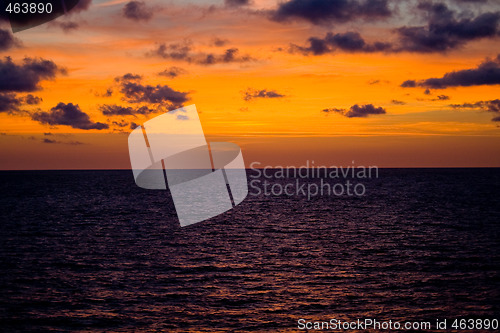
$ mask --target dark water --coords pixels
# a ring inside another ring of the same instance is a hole
[[[261,332],[296,332],[298,318],[313,320],[372,318],[397,321],[466,318],[499,318],[500,292],[500,169],[381,169],[378,179],[367,180],[365,197],[305,196],[250,196],[233,210],[208,221],[181,229],[176,226],[176,216],[165,192],[136,188],[130,171],[72,171],[0,172],[1,199],[0,250],[0,331],[74,331]],[[272,180],[283,184],[291,180]]]

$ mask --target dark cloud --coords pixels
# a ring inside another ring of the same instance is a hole
[[[79,0],[75,7],[72,10],[72,12],[78,12],[86,10],[89,8],[92,2],[92,0]]]
[[[411,80],[406,81],[401,84],[401,87],[412,87],[419,86],[434,89],[443,89],[449,87],[467,86],[490,85],[500,84],[500,56],[499,54],[495,60],[488,59],[482,63],[476,68],[450,72],[445,74],[442,78],[430,78],[418,82]]]
[[[202,65],[212,65],[221,63],[246,62],[254,60],[253,58],[247,55],[239,55],[239,50],[236,48],[228,48],[221,54],[198,52],[194,52],[190,44],[186,42],[181,44],[177,43],[168,45],[164,44],[160,44],[157,48],[147,55],[158,56],[165,59],[181,60]]]
[[[123,100],[129,103],[140,104],[148,104],[135,107],[115,105],[101,105],[99,108],[103,115],[110,116],[120,116],[142,114],[148,114],[158,112],[165,110],[173,110],[182,107],[184,103],[189,100],[188,93],[177,91],[166,85],[148,85],[142,83],[142,76],[130,73],[128,73],[120,77],[114,79],[118,84],[120,93],[123,94]],[[178,72],[170,68],[168,71]],[[167,73],[162,72],[161,75],[167,75]]]
[[[2,29],[0,29],[0,52],[5,51],[20,44],[19,42],[13,35],[10,31]]]
[[[79,141],[61,141],[45,138],[41,140],[43,141],[41,142],[48,144],[63,144],[76,145],[80,145],[85,144]]]
[[[20,105],[22,104],[22,101],[16,97],[17,96],[13,93],[0,93],[0,112],[13,112],[18,110]]]
[[[106,97],[111,97],[113,94],[113,90],[110,88],[106,90],[106,92],[101,96]]]
[[[480,101],[473,103],[456,104],[452,104],[449,106],[455,109],[474,109],[491,112],[493,113],[500,114],[500,99],[496,99],[494,100],[484,101]],[[496,116],[491,120],[494,121],[500,121],[500,116]]]
[[[54,79],[58,73],[65,73],[65,71],[59,67],[53,62],[49,60],[28,58],[24,59],[22,64],[19,65],[14,63],[10,57],[6,57],[4,60],[0,60],[0,92],[12,91],[13,92],[30,92],[40,89],[39,82],[45,80]]]
[[[5,112],[14,113],[19,110],[20,105],[35,105],[39,104],[42,100],[41,98],[33,95],[29,94],[23,97],[20,97],[14,93],[8,92],[0,93],[0,112]]]
[[[124,6],[123,11],[123,16],[129,19],[136,21],[146,21],[150,20],[153,16],[154,12],[152,8],[147,7],[143,1],[130,1]]]
[[[500,113],[500,99],[496,99],[494,100],[484,101],[480,101],[473,103],[455,104],[453,104],[449,105],[453,108],[458,109],[480,109],[486,111],[498,113]]]
[[[330,24],[336,22],[346,22],[361,18],[369,19],[380,18],[386,18],[392,15],[388,5],[388,0],[290,0],[279,4],[278,8],[272,12],[272,19],[277,21],[302,20],[308,21],[314,24]]]
[[[60,103],[48,112],[44,112],[42,111],[33,113],[31,116],[32,119],[43,124],[52,125],[66,125],[74,128],[87,130],[94,129],[100,130],[109,128],[109,125],[103,123],[91,121],[89,116],[85,113],[81,111],[80,107],[71,103],[66,104],[64,103]]]
[[[99,108],[103,115],[110,116],[119,116],[117,115],[126,116],[124,115],[148,114],[157,112],[157,110],[151,109],[146,106],[142,106],[137,108],[127,107],[116,105],[101,105]]]
[[[42,140],[42,142],[50,144],[58,143],[58,141],[45,138],[45,139]]]
[[[212,40],[211,44],[212,46],[221,47],[225,46],[230,42],[226,39],[223,39],[216,37]]]
[[[248,88],[247,90],[243,92],[243,98],[245,101],[249,101],[256,98],[281,98],[286,96],[284,95],[279,93],[274,90],[269,90],[265,89],[259,90]]]
[[[445,95],[438,95],[436,99],[433,99],[433,101],[445,100],[449,100],[450,98],[449,96]]]
[[[134,81],[138,81],[142,80],[142,76],[140,75],[129,73],[126,74],[120,77],[115,78],[115,81],[118,82]]]
[[[167,68],[163,71],[159,73],[158,74],[158,75],[167,77],[171,79],[175,78],[183,74],[186,74],[187,72],[187,71],[179,67],[173,66],[168,68]]]
[[[120,92],[125,96],[125,100],[131,103],[146,103],[157,104],[161,103],[162,105],[170,110],[176,109],[182,106],[182,104],[188,101],[188,93],[175,90],[166,85],[158,85],[154,86],[141,84],[141,76],[131,74],[127,74],[116,80],[120,83]]]
[[[381,107],[376,107],[371,104],[361,105],[355,104],[349,109],[332,108],[321,110],[327,113],[333,112],[338,113],[344,116],[349,118],[360,117],[366,117],[370,115],[385,114],[386,110]]]
[[[400,86],[405,88],[412,87],[416,87],[417,85],[416,81],[414,80],[407,80],[403,82]]]
[[[75,22],[67,21],[63,22],[58,23],[58,25],[64,32],[68,33],[72,31],[76,30],[79,28],[79,24]]]
[[[402,101],[396,100],[392,100],[391,103],[395,105],[405,105],[406,103]]]
[[[323,109],[322,112],[329,113],[334,112],[341,113],[345,112],[345,109],[339,108],[329,108],[327,109]]]
[[[186,42],[182,43],[173,43],[168,45],[164,43],[159,44],[157,48],[150,53],[150,55],[157,56],[166,59],[182,60],[190,62],[191,60],[191,54],[192,48],[190,42]]]
[[[125,127],[129,126],[129,122],[127,122],[127,121],[123,119],[119,121],[113,121],[112,124],[117,126],[120,127]]]
[[[350,52],[416,52],[420,53],[445,52],[462,46],[467,42],[484,38],[493,38],[500,35],[500,11],[480,13],[474,16],[471,11],[465,11],[458,13],[448,8],[446,4],[421,1],[417,7],[422,12],[427,24],[419,26],[404,26],[394,30],[397,36],[397,42],[388,42],[378,41],[371,43],[366,42],[357,31],[337,34],[329,33],[323,38],[311,36],[305,46],[292,45],[290,52],[298,51],[305,54],[320,55],[329,53],[339,50]],[[384,16],[383,12],[390,16],[386,1],[317,0],[291,0],[281,4],[274,14],[274,18],[280,20],[295,18],[301,18],[319,24],[336,21],[344,22],[364,16],[368,13]]]
[[[483,38],[494,37],[499,33],[498,29],[500,18],[500,12],[493,12],[483,13],[475,17],[464,17],[468,13],[462,13],[458,14],[451,10],[443,3],[434,3],[425,1],[418,4],[418,9],[423,10],[428,18],[428,22],[426,26],[413,26],[409,27],[405,26],[397,29],[400,41],[399,51],[422,52],[422,53],[437,52],[444,52],[459,47],[469,41]]]
[[[205,55],[203,59],[197,62],[203,65],[211,65],[219,63],[243,62],[249,61],[252,59],[248,56],[244,57],[238,57],[239,50],[236,48],[229,48],[224,53],[219,55],[211,53]]]
[[[39,104],[43,101],[40,97],[29,94],[26,96],[25,96],[23,100],[26,104],[31,105],[37,105]]]
[[[367,52],[365,53],[388,51],[392,50],[392,45],[389,43],[378,42],[368,43],[356,32],[351,32],[332,34],[334,33],[328,32],[324,38],[312,37],[308,39],[308,46],[302,46],[292,45],[289,52],[300,52],[306,54],[320,55],[333,52],[336,50],[340,50],[348,52]]]
[[[231,7],[246,6],[250,5],[251,1],[249,0],[224,0],[225,5]]]
[[[243,6],[250,5],[251,1],[249,0],[225,0],[225,5],[228,6],[236,7],[239,6]]]

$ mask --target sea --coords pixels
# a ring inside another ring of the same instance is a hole
[[[269,193],[252,189],[244,201],[229,211],[203,222],[181,228],[168,191],[142,189],[136,186],[130,170],[48,171],[0,171],[0,332],[311,332],[319,330],[301,328],[300,322],[352,321],[370,319],[385,322],[431,322],[433,331],[439,332],[436,321],[447,320],[447,332],[464,332],[450,327],[455,320],[483,319],[500,320],[500,168],[452,168],[448,169],[380,169],[376,178],[351,180],[363,184],[363,195],[314,195]],[[250,169],[246,171],[249,180],[266,180],[273,184],[296,184],[296,177],[266,177]],[[299,179],[307,184],[319,183],[317,176]],[[328,179],[333,185],[346,179]],[[353,330],[335,330],[330,327],[324,331],[357,331]],[[361,331],[385,331],[367,328]]]

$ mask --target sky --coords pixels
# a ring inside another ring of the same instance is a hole
[[[127,138],[132,129],[153,117],[180,107],[195,104],[208,141],[227,141],[237,143],[242,149],[246,166],[256,161],[262,166],[302,166],[308,161],[327,166],[362,165],[385,167],[500,167],[500,2],[493,0],[420,1],[372,0],[289,0],[163,1],[81,0],[69,14],[33,28],[13,33],[7,21],[0,19],[0,170],[62,169],[130,169]]]

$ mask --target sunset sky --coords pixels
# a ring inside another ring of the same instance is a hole
[[[303,165],[308,159],[318,165],[376,165],[382,167],[500,167],[500,3],[495,0],[474,1],[314,0],[269,1],[265,0],[157,1],[83,0],[70,14],[34,28],[12,34],[7,21],[0,24],[0,169],[130,169],[126,137],[133,127],[157,115],[184,105],[196,104],[208,141],[231,141],[241,146],[247,166],[256,160],[263,165]]]

